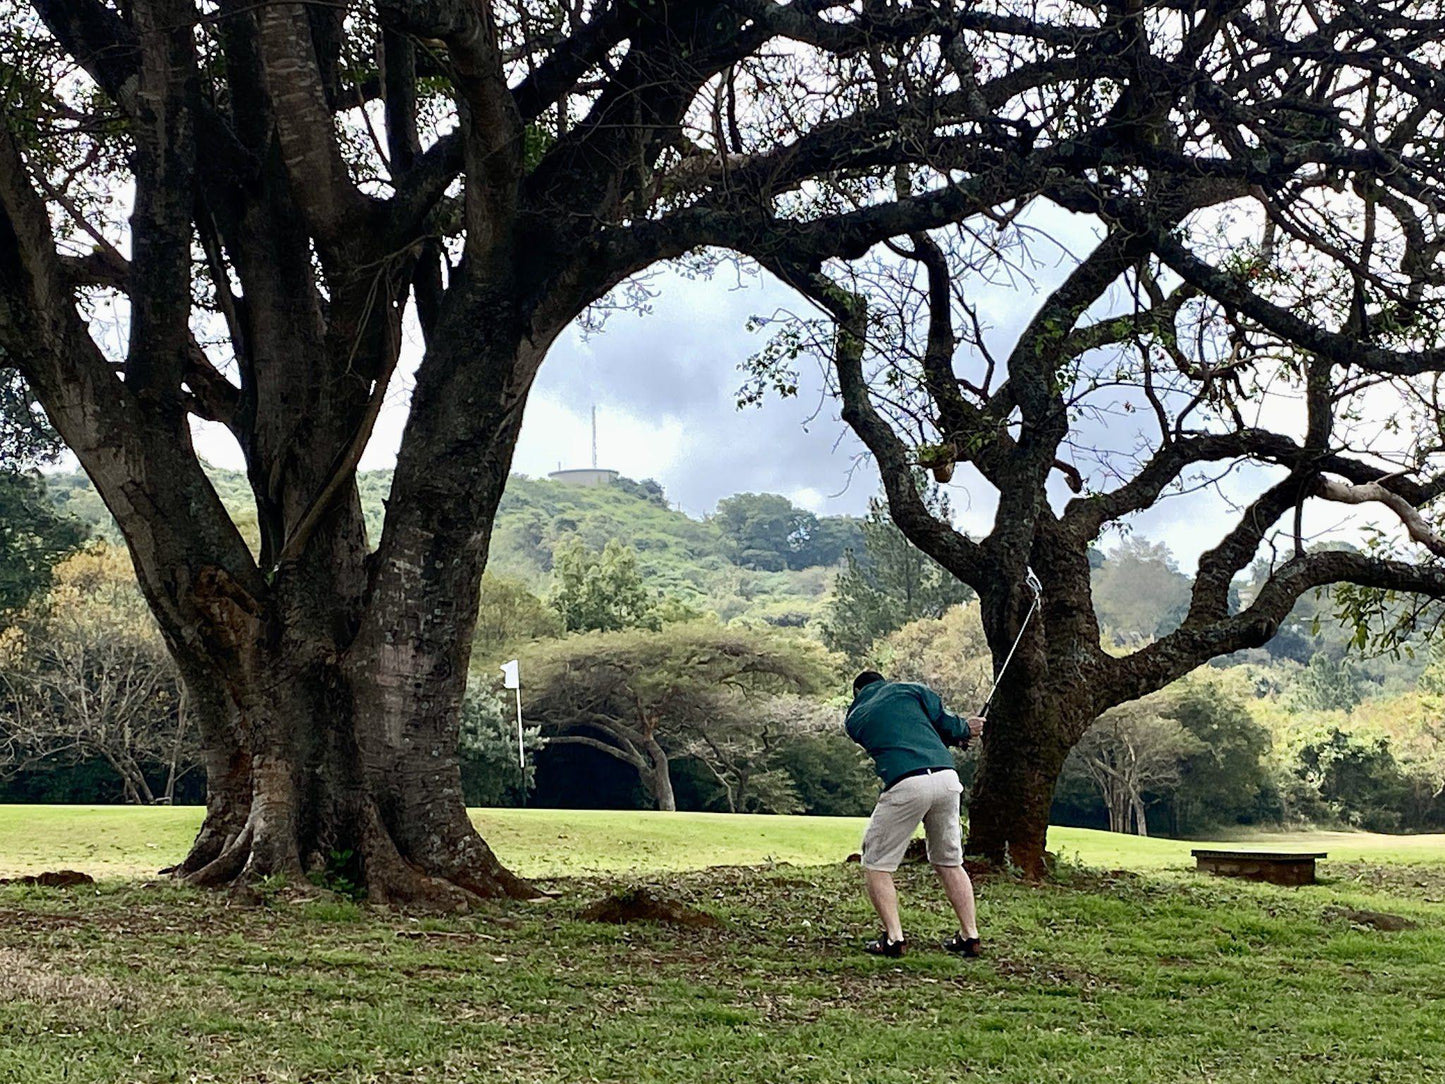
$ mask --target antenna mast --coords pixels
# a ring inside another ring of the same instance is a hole
[[[598,465],[597,446],[597,429],[596,408],[595,403],[591,409],[592,437],[592,467],[595,471]]]

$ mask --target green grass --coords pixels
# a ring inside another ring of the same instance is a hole
[[[828,865],[858,849],[863,819],[650,812],[519,809],[474,809],[473,819],[504,862],[528,877],[696,870],[709,867],[765,864]],[[0,877],[59,868],[78,868],[98,877],[147,876],[183,857],[203,814],[198,807],[52,806],[0,805]],[[1365,833],[1315,832],[1255,834],[1225,845],[1270,849],[1279,847],[1328,851],[1331,862],[1445,863],[1445,835],[1387,836]],[[1155,838],[1144,839],[1090,830],[1054,827],[1048,845],[1065,860],[1103,869],[1162,870],[1191,866],[1190,849],[1206,843]]]
[[[929,870],[907,866],[899,875],[906,927],[917,950],[901,962],[864,957],[857,945],[874,927],[854,869],[838,862],[856,843],[859,821],[527,810],[477,810],[476,818],[505,861],[545,881],[557,895],[539,902],[485,904],[477,913],[439,917],[395,912],[282,889],[264,906],[118,874],[171,862],[184,850],[199,811],[0,806],[0,869],[75,867],[113,874],[92,890],[0,889],[0,1082],[100,1084],[339,1082],[665,1082],[676,1084],[990,1081],[997,1084],[1269,1081],[1273,1084],[1445,1081],[1445,852],[1440,839],[1329,835],[1324,883],[1295,890],[1205,877],[1184,870],[1190,844],[1057,829],[1050,836],[1064,857],[1055,880],[1037,886],[998,876],[978,886],[987,957],[963,962],[930,947],[951,925]],[[580,921],[580,909],[605,894],[640,882],[719,916],[722,929],[687,933],[651,924],[616,927]],[[1384,910],[1415,920],[1419,928],[1391,934],[1351,924],[1341,908]],[[1249,841],[1319,847],[1320,834]]]
[[[871,924],[854,871],[832,866],[698,871],[644,879],[725,919],[721,931],[683,933],[652,925],[613,927],[581,922],[576,912],[618,883],[593,877],[556,883],[562,895],[539,903],[494,904],[466,917],[411,916],[322,900],[250,908],[182,888],[111,882],[90,893],[0,888],[0,1079],[19,1082],[304,1081],[772,1082],[1111,1081],[1429,1082],[1445,1076],[1445,930],[1437,901],[1445,891],[1445,870],[1429,866],[1293,891],[1168,873],[1100,878],[1074,870],[1062,881],[1036,887],[998,878],[979,886],[989,957],[963,962],[926,948],[897,963],[864,957],[856,946]],[[921,948],[949,925],[930,875],[916,867],[900,875],[907,927]],[[1391,935],[1353,927],[1331,910],[1340,905],[1384,908],[1416,918],[1422,928]]]

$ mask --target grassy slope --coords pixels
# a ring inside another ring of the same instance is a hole
[[[861,819],[619,811],[483,809],[474,811],[474,819],[503,860],[527,876],[696,870],[719,865],[750,865],[772,861],[803,865],[828,865],[856,849],[864,823]],[[159,808],[0,805],[0,876],[69,867],[108,877],[146,875],[181,858],[201,818],[199,807]],[[1069,863],[1144,871],[1189,866],[1189,848],[1201,844],[1167,839],[1140,839],[1087,829],[1052,828],[1049,843]],[[1445,864],[1445,836],[1382,836],[1363,833],[1294,833],[1250,836],[1241,845],[1326,850],[1334,861]]]
[[[927,946],[949,928],[939,893],[925,868],[901,873],[906,925],[918,950],[901,962],[872,960],[856,950],[871,921],[853,870],[836,865],[650,874],[647,881],[724,919],[723,929],[692,934],[654,926],[607,927],[578,920],[580,906],[618,885],[599,876],[553,883],[561,895],[538,903],[491,904],[474,915],[434,918],[400,915],[327,899],[256,909],[175,887],[113,882],[87,893],[0,887],[0,1081],[31,1082],[417,1082],[816,1082],[1075,1081],[1144,1084],[1265,1080],[1301,1084],[1445,1080],[1445,865],[1333,864],[1332,883],[1290,890],[1163,871],[1102,877],[1069,867],[1061,881],[1036,887],[996,878],[979,886],[988,957],[961,962]],[[857,823],[745,819],[482,811],[479,818],[499,843],[513,833],[513,861],[546,870],[565,849],[614,868],[822,846],[833,852],[856,835]],[[130,843],[183,838],[188,810],[129,812]],[[1353,926],[1335,912],[1340,905],[1388,910],[1415,918],[1421,928],[1391,935]],[[45,809],[33,830],[109,832],[95,813]],[[1177,843],[1121,840],[1116,853],[1146,866],[1175,861]],[[5,809],[0,852],[15,849],[15,810]],[[1413,857],[1441,860],[1437,839]]]

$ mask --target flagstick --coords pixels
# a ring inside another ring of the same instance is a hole
[[[518,760],[520,779],[521,802],[524,807],[526,802],[525,753],[521,698],[520,665],[516,658],[500,666],[504,679],[504,687],[515,690],[517,730]]]

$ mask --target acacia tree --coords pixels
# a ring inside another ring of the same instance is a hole
[[[532,646],[520,656],[527,691],[523,695],[525,719],[540,725],[549,745],[574,744],[595,749],[636,768],[642,788],[659,811],[676,809],[669,756],[709,749],[708,764],[722,781],[745,754],[737,739],[765,734],[771,751],[781,728],[768,712],[770,698],[787,693],[805,694],[820,691],[830,675],[826,657],[818,645],[788,640],[769,633],[702,622],[673,624],[660,632],[639,629],[586,633]],[[745,792],[747,779],[732,779],[733,788]]]
[[[815,696],[791,693],[752,698],[752,702],[723,701],[727,711],[689,715],[681,720],[679,751],[707,768],[720,790],[727,812],[801,813],[804,807],[791,774],[778,765],[783,754],[793,743],[838,731],[840,710]],[[810,692],[822,691],[815,685]]]
[[[1440,66],[1445,10],[1438,2],[1142,4],[987,5],[994,31],[956,35],[939,51],[883,45],[868,58],[884,101],[913,102],[935,65],[952,63],[972,109],[963,124],[998,165],[962,173],[942,150],[892,172],[901,198],[946,180],[972,204],[955,229],[910,232],[862,262],[806,260],[775,250],[759,258],[814,302],[822,318],[793,317],[753,363],[752,389],[797,386],[790,358],[812,351],[825,360],[844,417],[878,462],[893,519],[912,542],[977,592],[995,669],[1002,664],[1033,602],[1024,575],[1030,565],[1043,581],[1043,599],[994,702],[970,807],[968,852],[1041,871],[1052,792],[1067,753],[1103,711],[1153,692],[1214,657],[1266,643],[1303,593],[1335,583],[1352,617],[1368,623],[1392,591],[1445,596],[1445,542],[1430,522],[1445,479],[1431,463],[1441,446],[1442,195],[1445,82]],[[1171,495],[1193,492],[1231,473],[1254,487],[1199,561],[1179,627],[1120,658],[1103,651],[1090,592],[1090,548],[1102,534]],[[917,464],[997,495],[997,512],[985,537],[967,537],[922,502],[910,474]],[[1309,549],[1304,524],[1327,502],[1375,511],[1404,529],[1360,553]],[[986,286],[1019,281],[1072,252],[1004,351],[986,326]],[[1245,606],[1231,600],[1231,583],[1261,554],[1269,571]],[[1071,237],[1046,235],[1063,220]]]

